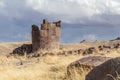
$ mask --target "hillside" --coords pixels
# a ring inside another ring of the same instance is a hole
[[[1,56],[0,57],[0,80],[66,80],[67,70],[67,66],[71,63],[84,57],[92,55],[98,55],[102,56],[111,57],[111,58],[120,56],[119,52],[120,50],[118,49],[113,49],[111,53],[110,54],[106,53],[102,54],[89,54],[85,55],[79,54],[75,54],[65,55],[67,54],[59,55],[48,55],[40,57],[27,58],[26,55],[22,56],[8,56],[8,54],[12,52],[12,50],[22,45],[23,44],[29,44],[32,42],[1,42],[0,45]],[[63,52],[65,51],[69,51],[73,50],[73,51],[78,49],[82,49],[84,50],[91,47],[96,47],[96,48],[101,45],[111,45],[120,43],[120,41],[119,40],[116,40],[112,41],[101,41],[89,42],[85,42],[73,44],[61,44],[61,47],[60,47]],[[73,78],[76,80],[85,80],[85,77],[86,73],[85,73],[80,76],[82,77],[78,77],[74,76]],[[53,54],[56,54],[56,52],[53,52]],[[109,49],[104,49],[107,50]],[[107,51],[102,51],[105,52]]]

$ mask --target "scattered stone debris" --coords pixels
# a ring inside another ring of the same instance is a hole
[[[92,54],[95,53],[93,52],[98,53],[97,49],[95,47],[91,47],[87,49],[86,49],[83,54],[84,55],[88,54]]]
[[[106,49],[110,49],[108,50],[112,49],[116,49],[120,48],[120,43],[115,43],[111,45],[102,45],[98,46],[98,48],[101,52],[102,51]]]
[[[28,54],[32,52],[32,44],[23,44],[23,45],[13,50],[14,51],[10,54],[13,54],[24,55],[25,53]]]
[[[111,59],[96,67],[87,74],[86,79],[87,80],[119,80],[120,70],[120,57],[112,59]]]

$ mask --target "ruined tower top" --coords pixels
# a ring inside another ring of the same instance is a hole
[[[41,30],[48,29],[50,27],[61,27],[61,21],[55,22],[48,22],[48,20],[46,19],[44,19],[42,24],[41,25]]]
[[[44,19],[43,22],[43,24],[48,24],[48,20],[46,19]]]
[[[39,28],[35,25],[32,26],[32,39],[33,49],[34,51],[40,49],[51,49],[49,50],[54,49],[59,49],[60,44],[60,40],[61,28],[61,21],[53,22],[48,22],[48,20],[46,19],[44,19],[42,25],[41,23],[41,27],[40,31]]]

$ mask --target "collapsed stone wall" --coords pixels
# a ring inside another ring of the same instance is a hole
[[[41,23],[41,28],[39,31],[39,27],[35,25],[32,25],[32,39],[33,51],[35,51],[39,49],[45,49],[49,50],[54,49],[59,49],[60,44],[60,40],[61,28],[61,21],[55,22],[48,22],[48,20],[46,19],[44,19],[42,25]]]

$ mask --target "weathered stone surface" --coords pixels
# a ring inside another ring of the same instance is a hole
[[[32,52],[32,44],[23,44],[22,46],[17,48],[13,50],[12,54],[24,55],[26,52],[28,54]]]
[[[120,74],[120,57],[118,58],[111,59],[100,65],[96,67],[91,71],[87,74],[86,79],[87,80],[120,80],[118,79],[117,78]],[[118,73],[118,76],[117,75]]]
[[[33,51],[35,51],[39,49],[59,49],[60,44],[60,40],[61,28],[61,21],[55,22],[53,22],[51,23],[47,21],[49,20],[45,19],[44,18],[42,25],[41,23],[41,27],[40,31],[39,28],[37,26],[33,25],[32,28],[32,37]]]
[[[101,64],[111,58],[99,56],[88,56],[90,57],[86,57],[72,63],[67,67],[67,75],[69,79],[70,80],[71,79],[72,80],[76,80],[71,78],[74,76],[74,77],[78,77],[78,75],[82,75],[81,74],[86,72],[87,75],[88,71],[89,71],[93,68]]]
[[[39,37],[40,35],[38,26],[34,25],[32,25],[32,39],[33,51],[39,50],[38,49],[40,46],[39,41],[40,43]]]

